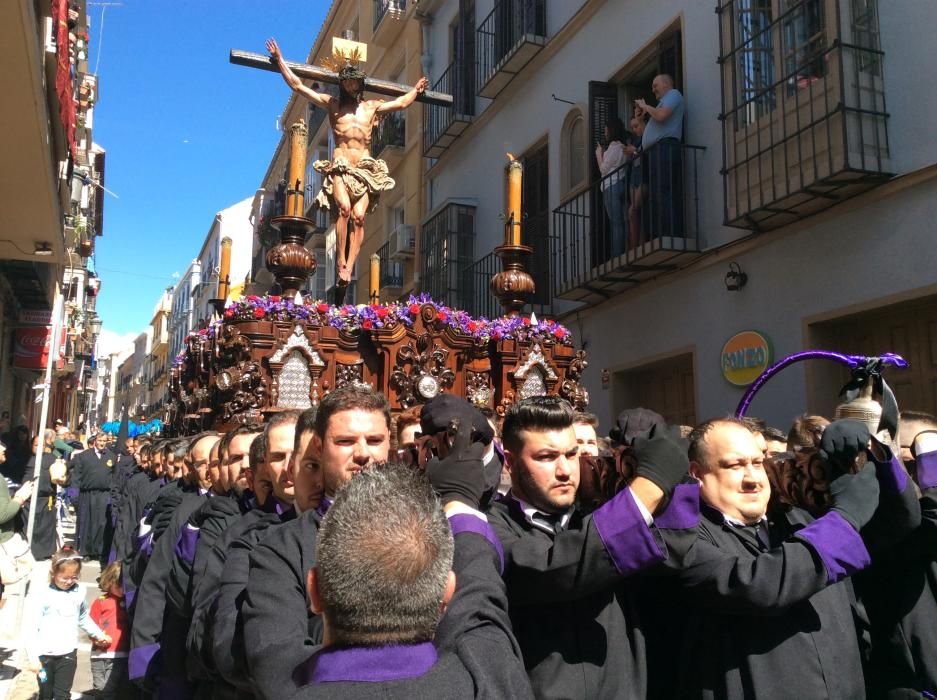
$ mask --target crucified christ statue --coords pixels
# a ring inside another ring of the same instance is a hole
[[[282,76],[291,89],[316,105],[327,110],[335,144],[332,160],[317,160],[312,167],[324,175],[322,188],[315,200],[320,207],[329,208],[336,220],[338,286],[346,286],[350,283],[353,267],[363,242],[365,215],[375,210],[381,191],[393,189],[395,182],[389,175],[386,163],[372,157],[369,151],[373,129],[379,114],[406,109],[428,88],[427,77],[422,77],[409,92],[389,101],[363,99],[365,75],[357,66],[347,65],[339,71],[339,97],[334,97],[308,88],[286,63],[275,40],[270,38],[266,44],[269,54],[276,62]],[[349,235],[349,224],[353,225],[353,234]]]

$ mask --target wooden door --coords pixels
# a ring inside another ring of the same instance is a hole
[[[911,302],[851,317],[832,324],[832,347],[841,352],[874,356],[887,352],[898,353],[910,363],[907,370],[889,369],[886,374],[886,380],[893,390],[901,410],[914,410],[937,414],[937,300],[927,300],[920,302]],[[844,368],[838,371],[844,385],[848,378],[848,373]]]
[[[638,406],[654,410],[663,416],[669,424],[692,426],[696,424],[695,385],[692,354],[686,354],[624,372],[630,406],[617,406],[617,411]]]

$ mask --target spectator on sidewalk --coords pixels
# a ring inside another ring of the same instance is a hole
[[[53,555],[48,585],[30,593],[28,597],[23,630],[26,642],[27,669],[39,675],[40,700],[69,700],[77,666],[78,628],[82,629],[93,639],[110,644],[111,640],[90,617],[85,598],[85,586],[79,582],[82,562],[81,556],[72,548],[64,548]]]
[[[11,496],[5,479],[0,478],[0,546],[9,541],[17,532],[17,527],[22,524],[22,520],[18,518],[24,505],[30,498],[33,486],[32,482],[23,485]],[[0,441],[0,464],[4,464],[6,457],[6,446]],[[3,597],[4,587],[9,581],[0,581],[0,608],[4,607]]]
[[[90,617],[110,638],[109,642],[101,641],[93,646],[91,654],[91,669],[94,689],[102,700],[114,700],[131,697],[132,689],[128,677],[128,657],[130,637],[130,624],[120,580],[121,572],[121,563],[115,560],[102,571],[97,583],[103,594],[91,604]]]

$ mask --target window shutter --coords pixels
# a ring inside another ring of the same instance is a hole
[[[609,118],[618,114],[618,90],[616,84],[597,81],[589,81],[588,86],[589,106],[590,139],[587,149],[590,153],[594,150],[597,143],[604,143],[604,130]],[[600,179],[600,173],[595,158],[590,158],[592,178],[594,180]]]

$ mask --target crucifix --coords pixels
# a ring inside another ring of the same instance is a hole
[[[359,64],[366,62],[367,44],[333,37],[332,56],[323,61],[325,68],[285,61],[275,40],[267,40],[268,56],[232,50],[230,56],[231,63],[278,72],[295,93],[327,111],[335,145],[331,160],[318,160],[313,163],[314,169],[323,174],[323,185],[315,200],[316,206],[329,209],[336,224],[337,248],[337,286],[347,288],[364,238],[364,216],[376,210],[381,192],[392,189],[395,184],[384,161],[371,157],[370,148],[373,127],[382,113],[407,109],[415,100],[451,108],[453,96],[427,91],[428,79],[424,76],[413,87],[367,77]],[[303,77],[339,85],[338,97],[310,88],[301,81]],[[365,90],[393,96],[391,100],[364,100]]]

